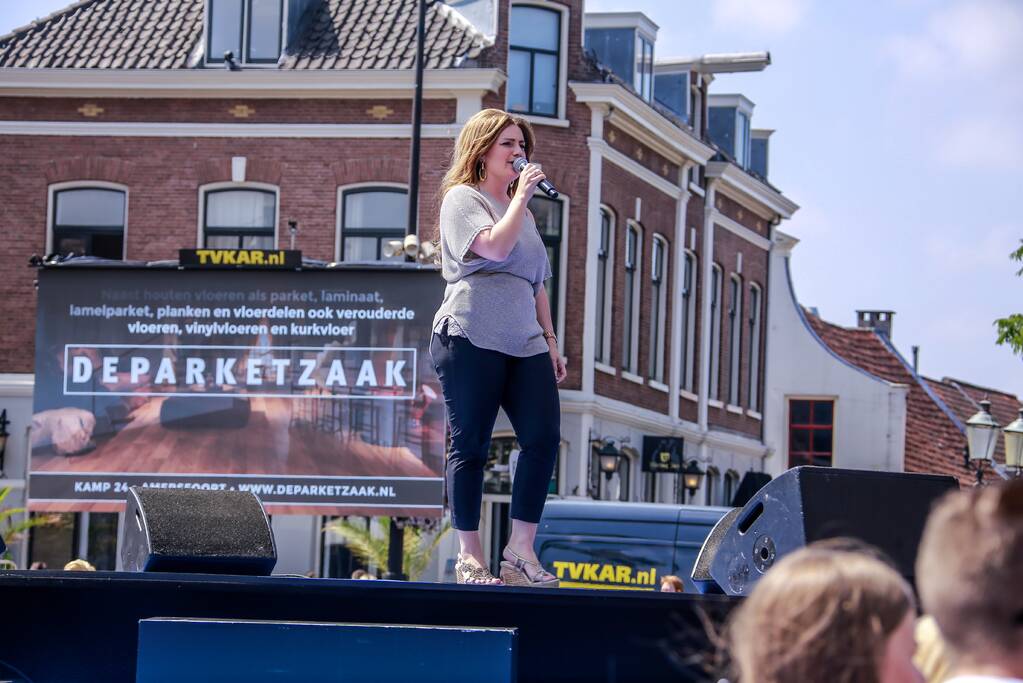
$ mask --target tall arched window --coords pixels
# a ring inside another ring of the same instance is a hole
[[[708,467],[706,471],[705,480],[705,505],[711,506],[718,505],[719,498],[720,472],[716,467]]]
[[[526,5],[516,5],[511,7],[508,56],[508,74],[507,95],[509,111],[552,117],[557,115],[559,96],[560,43],[561,33],[561,13],[555,10]]]
[[[710,400],[719,400],[721,341],[721,299],[722,273],[721,269],[717,264],[713,264],[711,273],[710,312],[711,335],[710,342],[710,365],[709,396]]]
[[[611,299],[610,294],[613,283],[613,261],[612,257],[614,240],[614,221],[613,216],[609,210],[601,207],[600,212],[601,223],[600,238],[597,255],[598,262],[597,269],[596,302],[595,349],[595,359],[599,362],[610,364],[610,341]]]
[[[544,285],[548,296],[552,321],[556,327],[558,323],[560,287],[560,261],[564,214],[564,204],[562,200],[555,200],[541,196],[535,195],[529,200],[528,207],[533,215],[542,240],[545,246],[552,271],[552,277],[545,281]]]
[[[629,372],[636,373],[638,360],[639,296],[639,260],[641,256],[641,240],[639,231],[635,225],[630,224],[626,232],[625,257],[624,269],[625,273],[625,280],[623,308],[623,335],[624,339],[622,365]]]
[[[734,497],[738,489],[740,478],[738,473],[734,470],[729,469],[725,474],[723,481],[723,499],[721,504],[725,506],[733,506]]]
[[[760,348],[761,326],[761,288],[755,284],[751,284],[749,290],[749,335],[748,390],[748,409],[757,412],[761,409],[759,401],[760,395]]]
[[[389,247],[389,242],[404,239],[408,217],[408,194],[404,188],[378,187],[343,188],[340,192],[340,231],[338,259],[342,261],[404,261],[403,253],[394,253]]]
[[[681,293],[681,332],[680,385],[683,390],[692,392],[694,388],[695,327],[695,308],[696,256],[687,250],[684,255]]]
[[[668,270],[667,257],[668,251],[667,243],[660,235],[655,235],[652,243],[650,280],[651,279],[650,334],[648,377],[654,381],[664,383],[664,363],[666,304],[667,287],[665,286]]]
[[[119,260],[124,257],[124,238],[126,214],[126,192],[122,190],[91,186],[80,186],[55,190],[53,194],[52,239],[52,253],[86,255]]]
[[[739,405],[740,399],[740,372],[741,350],[742,310],[742,286],[741,279],[735,275],[731,275],[730,282],[728,315],[729,333],[729,380],[728,401],[729,405]]]
[[[230,188],[211,189],[204,192],[203,203],[203,242],[205,247],[236,249],[272,249],[275,245],[277,210],[277,196],[275,191],[258,188]]]

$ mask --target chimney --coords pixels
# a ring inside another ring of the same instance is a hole
[[[891,340],[892,319],[895,311],[857,310],[857,327],[871,329]]]
[[[912,354],[913,360],[912,365],[914,373],[919,373],[919,356],[920,346],[916,345],[912,345]]]

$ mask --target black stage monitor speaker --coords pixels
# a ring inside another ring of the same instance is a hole
[[[127,571],[203,573],[254,575],[269,575],[277,562],[276,547],[268,519],[259,499],[251,492],[131,487],[128,495],[121,555],[123,568]]]
[[[912,582],[917,548],[932,504],[947,492],[959,488],[954,477],[839,469],[824,467],[796,467],[769,482],[734,516],[728,515],[714,528],[704,545],[694,567],[693,580],[704,592],[715,592],[714,586],[729,595],[747,595],[759,579],[779,558],[814,541],[838,537],[851,537],[877,547],[891,559],[900,573]]]

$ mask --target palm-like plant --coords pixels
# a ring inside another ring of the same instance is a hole
[[[343,538],[349,551],[365,563],[383,567],[388,565],[388,542],[391,518],[380,518],[379,522],[383,532],[382,536],[374,536],[366,526],[339,519],[325,525],[326,530],[337,534]],[[417,580],[426,568],[432,555],[440,541],[450,528],[450,523],[445,522],[443,526],[434,533],[426,531],[418,527],[406,526],[403,530],[403,566],[405,574],[413,581]]]
[[[62,522],[60,516],[55,514],[37,517],[29,517],[25,508],[20,507],[14,508],[0,508],[0,531],[5,545],[9,546],[14,543],[21,541],[29,530],[35,527],[54,525]],[[11,491],[12,487],[5,487],[0,490],[0,507]],[[13,563],[10,559],[10,553],[6,551],[2,557],[2,565],[8,567]],[[20,521],[16,518],[21,515],[26,515]]]

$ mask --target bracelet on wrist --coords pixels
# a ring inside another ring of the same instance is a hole
[[[552,332],[544,329],[543,333],[543,337],[549,344],[552,339],[556,345],[557,343],[557,339],[556,335]]]

